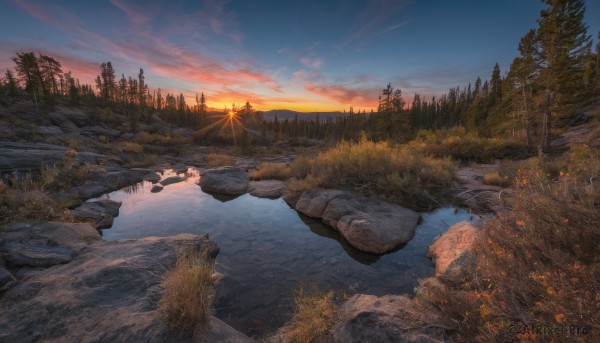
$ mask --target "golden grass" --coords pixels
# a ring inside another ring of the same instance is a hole
[[[510,186],[511,182],[511,181],[507,176],[503,176],[501,175],[497,172],[490,172],[492,173],[488,173],[484,174],[484,178],[483,183],[489,185],[493,185],[502,187],[506,187]]]
[[[587,158],[584,166],[574,163],[577,167],[567,164],[572,171],[561,172],[555,177],[540,167],[536,160],[527,168],[518,170],[514,185],[505,195],[505,202],[511,210],[500,215],[484,224],[474,252],[478,259],[475,278],[458,289],[449,288],[444,291],[426,292],[428,303],[448,318],[448,326],[454,328],[453,338],[460,342],[501,342],[534,341],[579,342],[600,341],[600,303],[597,296],[600,283],[600,192],[598,180],[593,178],[597,171],[596,167],[600,160],[597,149],[582,153]],[[587,334],[565,335],[531,334],[533,325],[545,328],[573,327],[586,330]],[[565,157],[575,163],[581,151],[573,151]]]
[[[344,188],[353,190],[367,196],[371,196],[398,203],[410,208],[426,208],[435,203],[435,199],[442,190],[450,185],[455,168],[454,163],[448,158],[437,158],[425,155],[405,145],[394,146],[386,142],[372,142],[363,137],[358,143],[342,142],[336,146],[319,154],[312,162],[309,175],[313,177],[311,182],[290,184],[298,189],[312,184],[317,187],[332,188]],[[294,169],[300,176],[299,167]]]
[[[142,153],[144,150],[143,146],[141,144],[133,142],[131,142],[125,141],[127,142],[123,142],[122,150],[123,152],[132,153]]]
[[[290,172],[291,176],[300,179],[304,178],[310,173],[312,165],[311,166],[311,161],[308,157],[304,156],[300,156],[293,161],[290,166]]]
[[[222,154],[216,153],[209,153],[207,157],[208,166],[213,167],[229,166],[233,166],[235,165],[235,161],[233,157],[229,155]]]
[[[322,343],[331,342],[329,334],[335,325],[339,306],[333,291],[329,291],[324,293],[320,291],[313,285],[302,285],[295,293],[294,299],[295,311],[290,321],[282,328],[278,331],[277,336],[286,342],[295,343],[305,343],[307,342]]]
[[[212,262],[208,261],[202,253],[186,251],[185,253],[180,252],[175,268],[166,274],[163,281],[164,291],[159,303],[159,309],[167,325],[174,331],[191,333],[197,325],[205,324],[209,321],[215,292],[215,287],[219,279],[218,275],[214,270]]]
[[[255,180],[265,180],[270,179],[285,180],[290,177],[290,168],[278,163],[260,163],[255,170],[250,171],[249,175],[250,179]]]
[[[155,154],[135,154],[137,155],[121,156],[124,160],[124,166],[128,168],[141,168],[148,167],[154,164],[159,158],[159,156]]]

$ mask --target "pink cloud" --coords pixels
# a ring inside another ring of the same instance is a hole
[[[351,88],[340,85],[311,83],[306,83],[304,86],[305,90],[322,97],[336,102],[342,104],[366,106],[372,107],[376,105],[379,92],[379,88]]]

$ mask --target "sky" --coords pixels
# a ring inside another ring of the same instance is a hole
[[[517,54],[518,41],[529,29],[537,27],[537,20],[544,4],[538,0],[305,0],[175,0],[163,1],[117,0],[74,1],[62,0],[0,0],[0,70],[15,67],[11,59],[16,52],[35,51],[51,56],[61,62],[65,72],[70,70],[81,82],[93,84],[102,62],[111,61],[118,75],[136,77],[141,67],[152,90],[160,87],[164,93],[183,93],[191,106],[197,93],[205,93],[209,107],[220,109],[249,101],[256,110],[285,109],[301,111],[332,111],[376,109],[377,97],[388,83],[401,90],[408,102],[416,92],[428,98],[441,95],[452,87],[463,86],[479,77],[489,80],[494,63],[498,63],[503,74]],[[600,29],[600,1],[588,0],[585,20],[594,39]]]

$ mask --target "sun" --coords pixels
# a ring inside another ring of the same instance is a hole
[[[229,111],[227,114],[229,118],[235,118],[236,116],[236,112],[233,111]]]

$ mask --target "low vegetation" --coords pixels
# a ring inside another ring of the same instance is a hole
[[[500,175],[499,172],[493,172],[489,173],[485,173],[483,183],[489,185],[493,185],[502,187],[506,187],[510,186],[511,182],[511,180],[506,176]]]
[[[216,153],[210,153],[207,157],[207,161],[209,166],[212,167],[231,166],[235,165],[235,162],[233,157],[229,155],[222,154]]]
[[[358,143],[342,142],[335,147],[321,153],[313,161],[303,160],[291,166],[291,174],[297,176],[297,180],[290,183],[290,190],[300,190],[308,186],[315,186],[327,188],[344,188],[356,191],[362,195],[371,196],[398,203],[411,208],[426,208],[436,203],[442,189],[450,186],[455,168],[454,163],[448,158],[439,158],[425,155],[405,145],[394,146],[386,142],[373,142],[363,137]],[[310,163],[310,172],[308,167]]]
[[[215,292],[215,287],[219,278],[213,267],[213,262],[207,259],[203,253],[187,249],[183,249],[178,252],[178,260],[175,268],[166,274],[163,281],[164,292],[160,300],[159,308],[167,325],[174,331],[185,333],[191,333],[199,325],[205,324],[209,321]]]
[[[410,148],[421,152],[425,154],[440,157],[451,157],[458,160],[464,161],[481,162],[483,163],[505,158],[522,159],[531,155],[531,153],[524,144],[512,140],[501,138],[488,138],[479,136],[473,133],[469,133],[462,127],[456,127],[450,130],[427,131],[423,130],[418,133],[415,140],[409,143]]]
[[[600,195],[598,180],[600,169],[600,155],[598,150],[579,146],[564,157],[568,162],[554,177],[547,166],[556,167],[556,162],[534,160],[528,168],[518,170],[513,187],[505,200],[511,210],[484,224],[476,250],[478,260],[475,277],[458,289],[423,293],[429,294],[429,303],[448,318],[448,326],[453,327],[456,340],[465,342],[480,341],[598,341],[600,329],[600,302],[597,295],[600,285]],[[542,328],[547,333],[541,333],[534,328]],[[548,329],[556,333],[549,335]]]
[[[290,168],[282,164],[278,163],[261,163],[253,170],[249,173],[249,177],[253,180],[265,180],[269,179],[284,180],[288,179],[290,176]]]
[[[278,331],[277,336],[281,341],[292,343],[303,343],[307,342],[322,343],[330,342],[329,335],[335,324],[337,319],[339,304],[341,299],[333,291],[323,292],[312,284],[303,284],[296,290],[294,298],[295,311],[290,321],[282,328]]]

